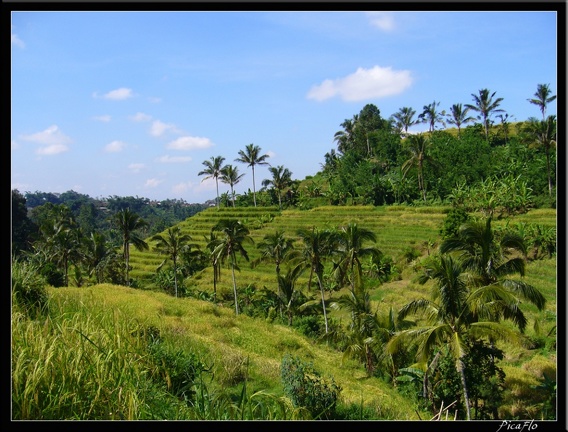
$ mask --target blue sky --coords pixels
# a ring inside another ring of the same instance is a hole
[[[485,87],[504,99],[501,106],[514,122],[541,115],[538,107],[529,103],[539,84],[549,84],[553,94],[557,94],[557,12],[492,12],[245,12],[237,11],[219,12],[118,12],[12,11],[11,22],[11,187],[22,192],[63,192],[71,190],[94,197],[136,196],[159,200],[180,199],[196,204],[216,197],[214,182],[197,175],[204,168],[203,161],[220,155],[246,175],[236,187],[237,194],[252,188],[252,172],[245,164],[234,161],[250,142],[260,147],[272,166],[284,165],[297,180],[320,171],[325,153],[337,148],[333,138],[345,119],[351,119],[367,104],[375,104],[386,119],[403,107],[411,107],[418,112],[435,100],[446,112],[454,103],[473,104],[472,95]],[[256,167],[256,190],[270,174],[267,167]],[[548,106],[547,114],[556,114],[556,100]],[[426,124],[413,128],[415,132],[428,129]],[[227,185],[220,184],[220,193],[230,190]]]

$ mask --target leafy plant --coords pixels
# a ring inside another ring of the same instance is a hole
[[[281,369],[281,377],[284,387],[284,391],[292,401],[295,407],[304,407],[308,409],[314,419],[333,419],[335,412],[337,400],[342,388],[331,378],[329,380],[322,377],[312,364],[303,361],[299,358],[286,354],[282,360]]]

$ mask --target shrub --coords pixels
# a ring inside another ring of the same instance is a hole
[[[27,262],[21,262],[17,260],[13,260],[12,265],[12,299],[14,304],[22,310],[30,318],[34,319],[46,312],[48,303],[48,296],[46,288],[46,280],[39,272],[37,267]]]
[[[314,419],[333,419],[335,415],[336,404],[341,387],[336,384],[333,379],[324,379],[314,368],[312,363],[307,363],[296,357],[286,354],[282,360],[281,371],[281,377],[283,384],[285,394],[291,399],[293,404],[296,408],[305,407],[310,413]]]
[[[206,368],[204,364],[200,361],[196,354],[190,353],[189,354],[180,349],[173,349],[168,347],[158,339],[149,345],[149,351],[152,362],[151,368],[153,373],[152,375],[155,382],[164,384],[168,391],[182,400],[189,401],[193,400],[195,393],[193,389],[196,380]]]
[[[440,230],[440,234],[444,240],[451,238],[456,237],[459,229],[461,225],[468,221],[469,217],[468,213],[462,208],[458,207],[455,207],[450,209],[446,217]]]

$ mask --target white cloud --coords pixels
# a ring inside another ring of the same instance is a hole
[[[44,131],[29,135],[23,135],[19,137],[23,140],[34,142],[45,145],[37,150],[36,149],[36,154],[45,155],[53,155],[64,152],[68,150],[67,144],[72,142],[71,138],[70,138],[61,132],[56,125],[52,125],[45,130]]]
[[[110,122],[111,120],[111,116],[109,115],[100,115],[102,116],[97,116],[93,117],[93,119],[98,121],[105,122]]]
[[[266,153],[269,157],[270,158],[274,158],[276,155],[276,153],[272,151],[267,151]]]
[[[184,150],[203,149],[211,147],[213,144],[208,138],[200,137],[185,136],[177,139],[169,143],[166,147],[170,149],[180,150]]]
[[[177,184],[172,187],[172,191],[176,194],[178,195],[182,195],[188,190],[194,186],[193,182],[185,183],[182,182]]]
[[[48,156],[57,154],[68,151],[68,147],[62,144],[51,144],[53,145],[48,145],[44,147],[42,147],[36,150],[36,154],[41,155],[46,155]]]
[[[145,169],[145,164],[139,163],[133,163],[128,165],[128,168],[131,172],[136,173],[140,172],[144,167]]]
[[[133,93],[131,89],[127,88],[118,88],[120,89],[113,90],[101,96],[102,98],[112,100],[124,100],[132,97]],[[93,95],[94,98],[99,98],[98,93],[94,92]]]
[[[154,188],[158,186],[159,184],[163,182],[163,180],[161,180],[153,178],[154,179],[150,179],[146,180],[145,185],[145,187]]]
[[[161,98],[157,97],[149,97],[148,100],[149,102],[154,103],[159,103],[163,100]]]
[[[376,27],[383,31],[387,32],[391,31],[395,28],[395,24],[393,15],[389,13],[381,12],[367,12],[366,14],[368,17],[372,26]]]
[[[385,67],[375,66],[370,69],[358,68],[356,72],[343,78],[332,80],[328,79],[323,81],[320,85],[313,86],[307,94],[307,98],[322,101],[337,96],[341,97],[342,100],[350,102],[376,98],[381,98],[398,94],[407,89],[412,83],[412,78],[409,70],[394,71],[391,67]]]
[[[188,156],[178,156],[174,157],[167,155],[161,156],[163,157],[158,158],[158,162],[163,163],[184,163],[189,162],[193,159],[192,158]]]
[[[123,142],[118,140],[115,140],[105,146],[104,151],[107,152],[111,152],[113,153],[122,151],[126,146],[126,143]]]
[[[132,116],[129,116],[130,119],[135,122],[143,122],[150,121],[152,118],[153,117],[149,115],[141,112],[139,112]]]
[[[167,131],[175,132],[179,132],[175,125],[165,123],[159,120],[157,120],[152,123],[151,129],[150,127],[150,134],[153,136],[160,136],[162,135]]]
[[[12,33],[11,36],[11,44],[16,46],[20,48],[25,48],[25,43],[20,39],[19,38],[17,34]]]
[[[11,150],[19,149],[20,148],[20,144],[17,141],[13,140],[11,142]]]

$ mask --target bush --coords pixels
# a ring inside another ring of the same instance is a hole
[[[443,240],[456,237],[458,233],[460,226],[469,220],[469,215],[463,208],[455,207],[450,209],[446,217],[440,230],[440,234]]]
[[[307,409],[314,419],[334,419],[337,400],[342,387],[336,384],[332,378],[329,380],[324,379],[314,368],[312,363],[306,363],[297,357],[286,354],[282,360],[281,371],[281,377],[283,384],[285,394],[292,400],[293,405],[297,408],[303,407]]]
[[[48,298],[46,287],[47,283],[45,279],[40,273],[37,267],[27,262],[21,262],[14,259],[12,262],[12,296],[13,304],[18,307],[28,316],[33,319],[47,312]]]
[[[170,393],[185,401],[192,401],[195,395],[194,386],[196,380],[206,368],[196,355],[192,353],[189,354],[180,349],[169,349],[158,338],[156,342],[150,343],[149,347],[150,357],[152,361],[151,369],[153,373],[152,375],[155,382],[164,384],[168,391]]]

